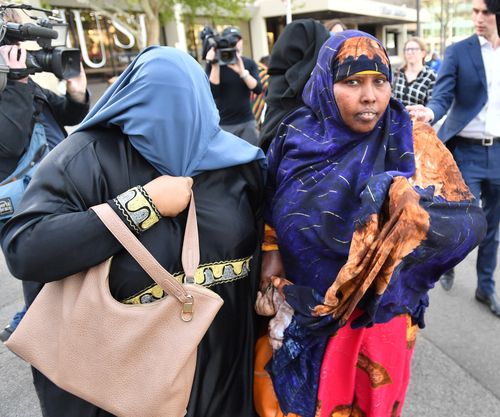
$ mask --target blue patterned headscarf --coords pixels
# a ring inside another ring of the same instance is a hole
[[[142,51],[97,102],[77,130],[84,130],[100,125],[107,126],[116,125],[128,136],[135,149],[152,165],[161,173],[176,176],[192,176],[208,170],[214,170],[259,160],[264,168],[264,154],[260,149],[233,135],[219,128],[219,115],[210,90],[207,76],[197,62],[185,52],[169,47],[152,46]]]
[[[423,315],[428,303],[428,291],[443,273],[458,263],[480,242],[485,230],[484,216],[465,185],[452,158],[439,141],[419,141],[419,146],[430,142],[434,148],[422,157],[426,164],[418,163],[419,171],[441,159],[432,159],[432,153],[446,161],[455,178],[435,167],[430,167],[421,178],[431,178],[417,186],[414,176],[417,167],[411,121],[407,112],[398,101],[391,99],[387,108],[372,131],[365,133],[354,132],[343,121],[334,96],[335,82],[354,74],[367,71],[385,74],[390,81],[390,66],[385,50],[378,40],[363,32],[348,30],[329,38],[320,51],[317,63],[303,93],[304,105],[284,120],[268,151],[267,221],[275,230],[287,277],[294,284],[284,287],[285,298],[295,311],[292,321],[285,331],[282,347],[276,351],[267,367],[284,414],[292,412],[307,417],[314,417],[321,363],[328,338],[345,323],[344,317],[331,314],[318,316],[312,311],[325,304],[325,292],[336,285],[341,270],[348,261],[355,232],[363,236],[373,218],[381,225],[391,227],[390,214],[386,206],[393,183],[405,183],[428,223],[419,242],[385,277],[384,286],[371,285],[364,275],[356,275],[347,284],[356,289],[363,287],[352,299],[340,292],[340,301],[349,300],[364,313],[354,321],[353,327],[367,326],[388,321],[398,314],[408,313],[419,326],[424,327]],[[382,234],[376,246],[360,247],[360,252],[353,252],[363,261],[371,262],[370,248],[374,252],[387,242]],[[441,191],[445,188],[452,190],[449,200]],[[394,245],[399,249],[408,239]]]

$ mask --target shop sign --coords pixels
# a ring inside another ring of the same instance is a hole
[[[385,16],[407,17],[407,10],[404,8],[398,8],[387,6],[382,6],[380,10],[381,10],[380,13]]]
[[[90,68],[96,69],[114,66],[126,65],[140,50],[146,46],[147,34],[144,14],[131,14],[126,16],[127,24],[123,23],[119,16],[108,17],[98,11],[75,9],[58,9],[59,17],[70,26],[70,35],[68,39],[68,46],[74,46],[80,48],[83,62]],[[110,58],[118,62],[110,63]],[[135,33],[128,28],[134,28]]]

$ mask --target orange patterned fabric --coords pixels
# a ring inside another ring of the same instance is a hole
[[[279,248],[277,241],[276,233],[274,229],[268,225],[267,224],[265,225],[263,242],[261,247],[262,251],[269,251],[278,250]]]
[[[271,358],[272,356],[272,348],[270,344],[268,335],[266,334],[258,339],[255,350],[254,386],[254,403],[256,411],[259,417],[285,417],[282,411],[281,410],[273,388],[272,380],[269,374],[264,368]],[[286,417],[299,417],[297,414],[289,413]]]
[[[438,140],[432,127],[422,123],[415,123],[413,130],[416,168],[415,173],[411,178],[395,177],[389,191],[386,213],[372,215],[363,228],[358,228],[353,235],[347,263],[342,268],[333,284],[326,292],[324,303],[313,310],[319,315],[331,314],[345,323],[369,287],[374,288],[376,296],[383,294],[388,285],[395,268],[401,263],[402,259],[414,250],[426,238],[430,223],[429,213],[419,203],[420,196],[413,187],[417,186],[423,189],[431,185],[435,185],[435,195],[443,197],[447,200],[456,202],[473,198],[465,184],[450,153],[445,150],[445,146]]]
[[[377,295],[383,294],[389,283],[395,268],[401,263],[402,259],[414,250],[426,238],[429,227],[429,213],[419,205],[420,198],[418,194],[405,177],[396,177],[389,190],[387,216],[373,213],[365,226],[356,230],[353,236],[350,248],[348,261],[340,271],[332,286],[326,291],[324,304],[315,307],[315,313],[319,315],[331,314],[335,317],[341,317],[342,323],[348,319],[363,296],[370,287],[374,289]]]

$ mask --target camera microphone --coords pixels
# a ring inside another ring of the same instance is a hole
[[[34,39],[39,38],[54,39],[58,39],[58,32],[54,30],[40,26],[30,23],[25,24],[21,25],[20,24],[18,29],[21,36],[25,39]]]

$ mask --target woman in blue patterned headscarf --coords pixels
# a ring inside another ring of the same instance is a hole
[[[400,104],[391,98],[391,70],[386,51],[378,40],[363,32],[349,30],[330,38],[321,49],[317,63],[303,93],[304,106],[283,121],[268,152],[267,222],[276,245],[265,246],[263,271],[274,272],[265,265],[278,260],[273,283],[285,300],[270,325],[274,353],[268,367],[282,411],[305,417],[343,415],[383,417],[400,415],[408,380],[416,326],[424,327],[423,313],[428,304],[427,294],[441,274],[464,258],[480,241],[484,232],[484,219],[480,209],[465,185],[451,156],[435,136],[431,128],[424,125],[413,126],[408,114]],[[263,276],[262,288],[266,287],[269,276]]]

